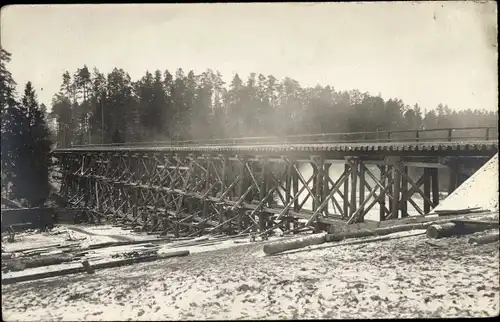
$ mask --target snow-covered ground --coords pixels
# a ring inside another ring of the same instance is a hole
[[[81,274],[2,286],[3,317],[10,321],[70,320],[249,319],[336,318],[458,317],[493,316],[499,314],[499,254],[498,243],[477,247],[466,246],[468,237],[449,238],[429,243],[424,235],[373,243],[354,245],[332,244],[312,247],[275,256],[263,256],[262,243],[241,245],[148,263],[98,271],[93,275]]]
[[[478,207],[492,211],[499,209],[499,196],[498,169],[499,165],[498,152],[497,154],[460,186],[434,209],[432,210],[452,210]]]

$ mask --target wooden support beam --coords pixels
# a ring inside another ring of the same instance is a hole
[[[329,190],[329,180],[328,182],[329,175],[329,171],[331,164],[324,163],[323,166],[323,172],[322,183],[323,181],[322,192],[321,201],[323,202],[327,198]],[[327,203],[324,209],[324,213],[325,213],[327,217],[329,214],[329,207],[328,203]],[[335,207],[333,207],[334,212],[335,214]]]
[[[293,168],[290,162],[286,162],[286,177],[285,182],[286,180],[285,189],[285,203],[283,204],[289,204],[292,198],[292,184]],[[290,229],[290,224],[291,222],[289,217],[287,213],[286,216],[284,220],[286,221],[285,226],[285,228],[288,232]]]
[[[365,175],[365,167],[361,160],[358,161],[359,167],[359,174],[358,172],[360,182],[359,187],[359,204],[360,206],[358,210],[358,216],[357,221],[359,222],[363,222],[364,220],[365,212],[364,214],[365,193],[366,180]]]
[[[424,196],[430,199],[431,178],[430,173],[430,169],[428,168],[424,168]],[[423,210],[425,214],[428,214],[430,212],[431,206],[429,202],[424,198],[424,208]]]
[[[262,166],[260,187],[259,196],[259,200],[263,202],[263,204],[267,206],[266,201],[267,200],[264,200],[268,194],[268,159],[264,157],[261,162],[262,162]],[[262,232],[261,233],[266,230],[268,225],[266,221],[267,221],[267,215],[266,217],[264,213],[262,210],[258,212],[259,224],[259,232]]]
[[[292,179],[293,191],[293,195],[296,196],[299,192],[299,186],[298,184],[299,180],[298,175],[295,169],[295,161],[296,160],[292,159],[289,161],[291,162],[291,166],[294,168],[292,172]],[[299,211],[299,198],[296,198],[294,201],[294,211]]]
[[[349,177],[347,177],[344,182],[343,189],[344,200],[343,201],[343,214],[344,218],[348,218],[349,216],[349,190]],[[348,173],[350,170],[350,166],[347,161],[345,161],[344,168],[344,173]]]
[[[408,177],[408,167],[405,165],[403,165],[403,171],[406,176],[403,176],[401,180],[402,180],[402,196],[405,196],[408,192],[408,181],[406,177],[407,175]],[[403,218],[408,217],[408,200],[404,198],[402,198],[401,203],[401,217]]]
[[[379,221],[384,221],[386,216],[385,206],[386,196],[384,191],[382,189],[382,191],[379,198]],[[385,165],[381,165],[380,167],[379,165],[380,175],[380,182],[382,186],[385,186],[386,180],[386,167]]]
[[[389,214],[388,212],[389,219],[392,215],[392,208],[393,204],[392,200],[393,192],[393,186],[389,184],[386,194],[387,195],[389,200],[388,205]],[[387,178],[387,182],[394,182],[393,179],[393,167],[391,164],[387,164],[386,168]]]
[[[433,168],[432,170],[431,168],[431,185],[432,185],[431,189],[432,193],[432,198],[433,204],[432,208],[435,208],[439,203],[439,181],[438,170],[437,168]]]
[[[401,182],[400,163],[400,158],[396,157],[389,157],[392,169],[392,174],[394,182],[393,186],[392,197],[391,215],[391,219],[399,219],[399,208],[400,196]]]
[[[349,161],[352,169],[351,174],[351,188],[350,201],[351,209],[350,207],[349,217],[350,217],[356,212],[357,208],[357,192],[356,194],[358,184],[357,183],[358,173],[358,169],[359,163],[358,159],[350,159]]]

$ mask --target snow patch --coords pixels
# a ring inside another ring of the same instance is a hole
[[[456,210],[479,207],[486,210],[495,211],[499,209],[498,203],[499,199],[498,168],[499,166],[498,153],[488,161],[488,162],[469,178],[435,208],[432,211],[443,210]]]

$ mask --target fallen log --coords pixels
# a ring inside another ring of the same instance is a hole
[[[2,252],[1,254],[1,258],[2,260],[9,259],[13,257],[13,253],[9,252]]]
[[[430,225],[427,229],[427,237],[435,239],[442,238],[460,235],[464,235],[486,230],[492,228],[488,225],[476,224],[472,221],[465,223],[458,221],[453,221],[455,222],[450,222]]]
[[[446,218],[440,217],[437,213],[432,215],[409,217],[401,219],[393,219],[377,222],[369,222],[352,224],[348,225],[336,226],[331,226],[330,234],[356,231],[364,229],[373,229],[404,225],[409,224],[413,224],[435,222],[440,220],[444,220],[445,222],[449,222],[452,220],[466,219],[481,218],[493,218],[496,213],[489,212],[485,213],[472,213],[446,216]]]
[[[18,253],[31,251],[38,250],[43,250],[51,248],[55,248],[56,247],[61,246],[61,244],[52,244],[45,246],[33,247],[21,249],[11,250],[10,252],[14,253]]]
[[[326,240],[327,234],[311,235],[312,236],[303,237],[299,239],[282,241],[274,243],[264,245],[263,250],[266,255],[271,255],[290,250],[306,247],[312,245],[323,244]]]
[[[440,216],[454,215],[465,214],[474,213],[489,212],[489,210],[483,209],[480,207],[474,207],[472,208],[459,209],[451,210],[444,209],[442,210],[435,210],[430,213],[433,214],[437,214]]]
[[[34,268],[38,267],[56,265],[67,262],[71,262],[75,259],[71,256],[44,256],[42,257],[23,259],[6,260],[3,264],[10,270],[19,271],[30,268]]]
[[[174,257],[186,256],[189,255],[189,251],[185,250],[181,251],[167,253],[160,255],[140,257],[127,259],[95,264],[91,267],[93,270],[118,267],[129,265],[142,262],[147,262],[159,260]],[[74,274],[86,271],[85,267],[81,266],[61,270],[45,272],[36,274],[15,276],[2,279],[2,285],[6,285],[21,282],[30,281],[72,274]]]
[[[499,241],[499,233],[497,232],[495,233],[486,235],[478,237],[474,237],[470,238],[468,242],[471,244],[480,245],[491,243],[498,241]]]
[[[328,234],[326,238],[328,242],[340,241],[346,239],[353,238],[357,238],[387,235],[393,233],[413,230],[418,229],[423,229],[428,223],[417,223],[415,224],[409,224],[390,227],[386,227],[374,229],[364,229],[356,231],[351,232],[347,232],[336,234]]]
[[[335,247],[363,244],[374,242],[384,241],[412,237],[425,234],[425,231],[419,230],[412,232],[405,235],[398,235],[380,236],[359,240],[348,241],[344,243],[334,243],[312,249],[313,250],[320,250]],[[297,253],[307,251],[312,251],[307,249],[298,249],[289,253],[289,254],[293,253]],[[276,255],[281,255],[280,253]]]
[[[457,224],[450,222],[451,223],[435,224],[431,225],[427,228],[427,232],[426,233],[427,237],[435,239],[452,236],[458,233],[459,228],[458,228]]]

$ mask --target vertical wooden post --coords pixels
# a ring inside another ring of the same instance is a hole
[[[261,179],[260,186],[259,200],[262,201],[265,197],[266,196],[268,191],[267,179],[268,175],[267,174],[268,169],[267,162],[268,164],[268,159],[269,158],[265,157],[261,159],[262,167],[262,175]],[[259,211],[258,215],[259,219],[259,228],[260,232],[261,232],[265,231],[268,224],[267,223],[267,219],[264,212],[263,211]],[[267,203],[264,203],[265,206],[267,206]]]
[[[431,174],[431,182],[432,188],[431,186],[432,194],[433,208],[435,208],[439,203],[439,178],[438,173],[439,175],[438,168],[433,168]]]
[[[323,176],[323,174],[321,170],[323,170],[324,162],[324,158],[321,154],[317,160],[319,162],[314,162],[314,166],[316,171],[315,181],[313,186],[313,190],[312,190],[315,195],[315,196],[318,201],[317,203],[313,201],[313,211],[316,211],[319,207],[322,201]],[[316,219],[315,230],[317,233],[321,232],[320,222]]]
[[[293,193],[294,197],[299,191],[299,187],[298,182],[299,182],[298,175],[295,170],[294,168],[292,171],[292,175]],[[299,209],[299,198],[297,198],[294,202],[294,211],[298,211]],[[295,163],[295,159],[291,159],[290,161],[292,162],[292,168]],[[298,166],[297,164],[297,168],[299,168]]]
[[[130,186],[129,188],[131,192],[132,213],[133,218],[135,219],[138,215],[138,190],[136,187]]]
[[[365,173],[365,166],[361,159],[358,161],[359,167],[359,195],[359,199],[360,209],[358,218],[357,222],[364,222],[364,217],[365,215],[364,210],[364,206],[360,206],[364,203],[365,197],[365,186],[366,182]]]
[[[394,181],[392,184],[388,184],[392,181],[393,177],[393,166],[390,164],[388,162],[386,166],[387,180],[388,187],[386,195],[391,196],[393,195],[393,191]],[[389,218],[393,217],[392,216],[392,207],[393,203],[391,198],[388,198],[388,202]]]
[[[430,199],[430,173],[429,168],[424,168],[424,195],[428,198]],[[424,202],[424,213],[426,214],[430,212],[430,205],[428,201],[424,199],[423,204]]]
[[[221,184],[221,188],[220,193],[221,195],[225,192],[227,187],[228,167],[228,159],[227,155],[223,155],[222,158],[222,165]],[[224,217],[223,214],[224,210],[222,206],[219,206],[219,217],[218,215],[219,223],[220,227],[218,229],[221,234],[223,231],[223,225],[221,225],[224,221]]]
[[[384,222],[386,213],[385,212],[386,197],[385,192],[381,191],[379,201],[379,220]],[[386,167],[385,165],[381,165],[379,166],[380,172],[380,181],[381,185],[385,188],[386,184],[386,178],[384,177],[386,173]]]
[[[241,160],[240,175],[242,178],[238,185],[237,193],[237,197],[240,198],[246,190],[247,188],[248,182],[248,178],[245,174],[246,162],[247,162],[247,158],[246,156]],[[244,231],[242,230],[243,222],[244,210],[242,209],[237,209],[238,217],[238,228],[237,226],[238,232]]]
[[[391,213],[391,219],[398,219],[399,215],[400,190],[401,186],[401,173],[397,170],[400,170],[400,159],[396,157],[392,157],[391,160],[392,169],[392,173],[394,180],[392,195],[393,196],[392,200]]]
[[[323,203],[326,199],[329,193],[329,183],[328,179],[329,175],[329,171],[331,164],[327,163],[323,163],[323,172],[324,170],[323,178],[322,197],[322,201]],[[324,209],[325,214],[328,216],[329,214],[329,203],[327,203]],[[335,211],[335,207],[333,207],[334,213]]]
[[[292,173],[293,168],[291,163],[290,162],[286,162],[287,169],[286,180],[286,185],[285,189],[286,189],[285,203],[288,204],[290,201],[292,197],[291,198],[292,190],[292,186],[291,188],[292,181],[293,171]],[[285,224],[286,230],[289,231],[290,229],[290,221],[291,223],[290,217],[286,213]]]
[[[207,169],[206,176],[205,188],[207,192],[210,188],[211,184],[211,167],[212,159],[211,155],[206,155],[205,157],[206,171]],[[202,207],[202,218],[203,220],[207,218],[208,216],[208,211],[209,205],[207,199],[208,196],[201,201],[203,202]],[[205,224],[203,223],[204,222],[200,223],[200,235],[203,235],[205,227],[204,228]]]
[[[344,218],[348,218],[349,214],[349,208],[350,210],[349,203],[349,176],[347,176],[344,182],[343,187],[344,200],[343,201],[343,209],[344,213],[343,216]],[[344,173],[347,174],[350,168],[350,166],[346,159],[345,161],[344,168]]]
[[[313,170],[313,174],[312,187],[311,189],[313,196],[311,196],[312,202],[312,211],[314,212],[317,208],[319,206],[315,200],[318,196],[318,191],[321,183],[320,181],[318,167],[315,163],[311,163],[311,166]]]
[[[357,188],[358,168],[359,163],[358,160],[353,158],[350,161],[352,169],[351,178],[351,198],[350,203],[351,201],[351,207],[350,211],[349,216],[350,217],[354,214],[357,209],[357,192],[356,194]]]
[[[408,202],[406,196],[407,198],[408,190],[408,183],[407,178],[403,176],[401,180],[402,182],[402,193],[401,195],[405,197],[405,199],[401,201],[401,217],[403,218],[408,217]],[[404,165],[403,166],[402,170],[404,174],[408,175],[408,167]]]

